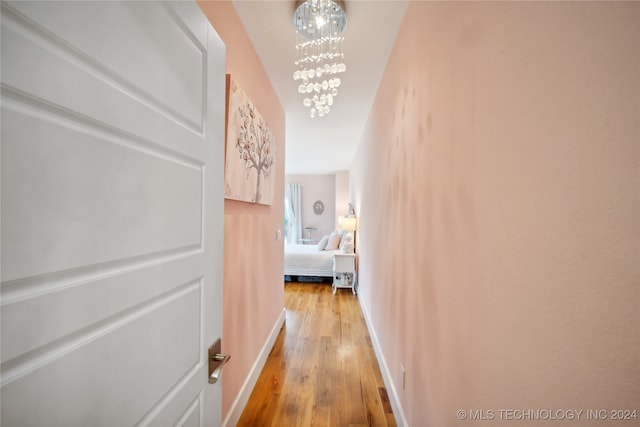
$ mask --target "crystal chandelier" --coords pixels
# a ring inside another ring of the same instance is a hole
[[[322,0],[305,0],[298,3],[293,17],[293,21],[297,34],[296,47],[297,51],[296,70],[293,75],[293,79],[299,83],[298,91],[305,96],[303,105],[310,108],[310,117],[323,116],[329,113],[342,81],[337,75],[347,70],[344,61],[343,44],[344,38],[340,35],[346,24],[346,17],[342,1]]]

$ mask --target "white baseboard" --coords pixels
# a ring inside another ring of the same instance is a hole
[[[408,423],[400,402],[396,389],[391,379],[391,375],[387,364],[383,354],[367,309],[361,298],[358,298],[372,342],[376,356],[390,401],[396,422],[400,426],[408,427]]]
[[[238,422],[241,415],[265,364],[268,357],[282,327],[285,321],[286,311],[284,307],[282,312],[276,321],[266,341],[248,375],[235,400],[231,407],[229,412],[222,424],[223,427],[230,426],[235,426]]]

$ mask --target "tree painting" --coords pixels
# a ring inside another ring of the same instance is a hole
[[[272,204],[274,183],[271,172],[274,168],[274,138],[266,123],[255,107],[233,80],[228,77],[228,118],[225,184],[225,194],[227,198],[263,204]]]
[[[238,107],[238,113],[241,118],[241,122],[236,144],[236,148],[246,168],[246,176],[248,180],[254,171],[256,175],[256,184],[255,191],[252,196],[255,203],[260,203],[261,199],[261,177],[268,180],[273,164],[273,157],[271,151],[271,133],[267,127],[262,117],[256,115],[254,106],[248,103]]]

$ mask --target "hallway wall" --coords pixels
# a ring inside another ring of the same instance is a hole
[[[284,307],[283,271],[284,261],[284,239],[276,240],[276,230],[283,230],[284,214],[285,117],[283,108],[236,12],[231,1],[199,1],[200,6],[226,45],[227,53],[227,71],[252,101],[272,131],[276,141],[275,172],[275,189],[273,205],[269,206],[248,203],[225,199],[224,250],[224,300],[223,351],[233,357],[224,369],[223,380],[223,420],[227,416],[269,335]]]
[[[407,423],[413,426],[485,425],[487,421],[459,420],[458,411],[472,417],[493,415],[495,424],[513,425],[498,409],[583,409],[582,417],[563,421],[563,425],[585,424],[588,409],[635,409],[640,399],[640,25],[640,3],[586,2],[410,2],[351,171],[352,196],[359,216],[359,295],[370,318]],[[406,369],[406,387],[402,385],[401,364]]]

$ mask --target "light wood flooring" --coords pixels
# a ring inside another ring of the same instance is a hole
[[[369,335],[357,298],[350,290],[343,289],[332,295],[331,285],[327,283],[292,283],[285,283],[286,322],[279,335],[237,426],[396,426],[395,421]]]

